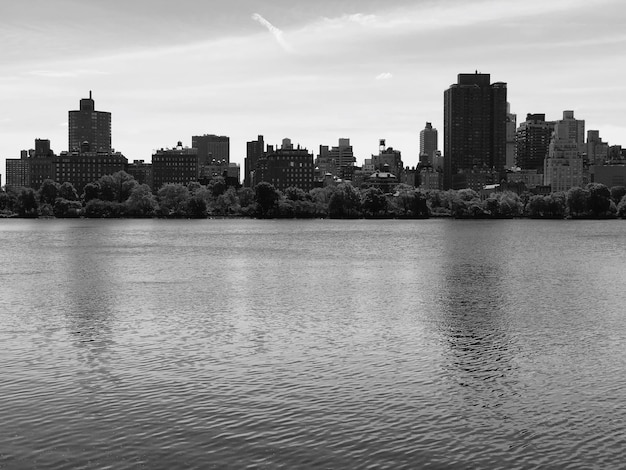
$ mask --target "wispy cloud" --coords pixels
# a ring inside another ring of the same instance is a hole
[[[278,43],[285,51],[289,52],[293,52],[292,48],[285,40],[283,31],[276,27],[272,24],[266,19],[258,13],[254,13],[252,16],[252,19],[267,28],[269,32],[273,35],[275,39]]]
[[[392,78],[393,78],[393,76],[392,74],[388,72],[385,72],[380,74],[375,77],[376,80],[388,80]]]
[[[72,78],[80,76],[89,75],[107,75],[109,72],[105,72],[93,70],[68,70],[64,71],[52,70],[34,70],[27,73],[30,75],[48,78]]]

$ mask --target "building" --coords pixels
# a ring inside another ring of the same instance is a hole
[[[510,113],[510,105],[511,104],[507,103],[507,110],[506,133],[506,159],[505,168],[511,168],[515,166],[516,140],[516,126],[517,118],[516,114]]]
[[[521,123],[516,132],[515,140],[516,150],[516,166],[523,170],[536,170],[543,173],[544,161],[548,154],[551,136],[555,125],[553,121],[550,122],[545,120],[545,114],[532,114],[528,113],[525,121]]]
[[[346,138],[340,138],[338,142],[338,146],[332,147],[320,145],[319,150],[319,154],[315,162],[316,168],[319,174],[323,175],[330,173],[333,177],[344,178],[346,174],[353,174],[356,160],[353,153],[353,148],[350,144],[350,140]]]
[[[582,187],[584,183],[583,174],[583,160],[578,140],[579,136],[571,131],[577,127],[572,125],[573,115],[569,115],[570,112],[566,111],[563,120],[556,121],[554,130],[549,148],[548,157],[544,162],[544,185],[550,185],[552,192],[566,191],[573,187]]]
[[[575,119],[573,110],[565,110],[563,113],[563,119],[558,121],[560,128],[561,126],[560,136],[561,134],[560,140],[567,139],[576,143],[578,152],[581,155],[587,151],[585,141],[585,121],[581,120]]]
[[[531,189],[543,185],[543,173],[541,173],[536,169],[525,169],[516,168],[512,170],[506,172],[506,183],[512,184],[523,183],[526,188]]]
[[[200,168],[207,164],[214,164],[214,162],[222,162],[227,168],[230,162],[230,146],[229,137],[225,136],[220,136],[212,134],[207,134],[200,136],[192,136],[192,148],[197,149],[198,159],[198,164]]]
[[[158,191],[163,185],[173,183],[186,185],[192,182],[197,181],[199,177],[198,170],[198,152],[196,148],[183,147],[180,140],[175,148],[158,150],[152,155],[153,191]]]
[[[128,164],[125,171],[130,175],[140,184],[146,184],[152,189],[154,185],[152,163],[145,163],[144,160],[134,160],[133,163]]]
[[[592,166],[590,170],[591,172],[591,181],[597,183],[603,184],[609,188],[616,186],[626,186],[626,165],[622,164],[615,164],[613,165],[604,165]]]
[[[110,175],[120,171],[125,171],[127,167],[128,161],[126,157],[119,152],[96,152],[87,150],[87,144],[80,151],[62,152],[59,156],[54,158],[55,177],[51,179],[60,184],[67,182],[71,183],[80,195],[85,186],[96,181],[106,175]]]
[[[386,147],[385,139],[379,139],[379,155],[372,155],[372,163],[374,171],[385,172],[390,172],[396,177],[398,181],[401,180],[402,174],[404,167],[401,157],[401,152],[390,147]]]
[[[466,178],[456,176],[462,171],[481,168],[503,173],[506,163],[507,125],[507,85],[502,82],[490,83],[490,75],[476,72],[475,74],[459,74],[457,82],[444,91],[444,189],[460,189],[466,186]]]
[[[421,168],[419,174],[419,188],[425,190],[441,190],[443,186],[443,175],[440,171],[435,171],[432,166],[426,166]]]
[[[604,165],[609,159],[609,147],[608,143],[602,141],[598,130],[589,130],[587,133],[587,141],[586,148],[587,162],[591,165]]]
[[[246,151],[246,157],[244,163],[244,179],[243,183],[245,187],[249,187],[253,186],[253,176],[257,166],[257,162],[265,155],[265,147],[263,135],[258,135],[257,141],[251,141],[247,142]]]
[[[30,166],[26,155],[23,152],[21,158],[7,158],[5,167],[6,171],[6,179],[5,186],[7,190],[13,189],[14,190],[23,187],[29,187],[30,179]]]
[[[298,147],[294,148],[289,139],[284,139],[280,149],[272,150],[258,160],[256,169],[254,172],[253,184],[255,185],[261,182],[268,182],[275,186],[278,190],[284,191],[287,187],[296,187],[308,192],[314,185],[314,167],[313,154],[309,153],[307,149]]]
[[[438,150],[438,133],[437,129],[433,128],[431,122],[426,122],[424,129],[420,131],[420,140],[419,161],[420,165],[432,165]]]
[[[69,152],[83,151],[87,142],[87,151],[91,152],[108,153],[112,151],[111,128],[111,113],[99,111],[95,111],[95,104],[90,90],[89,98],[81,99],[79,110],[69,111],[68,127],[69,129],[69,137],[68,148]]]

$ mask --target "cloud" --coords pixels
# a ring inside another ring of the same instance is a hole
[[[275,39],[278,43],[285,51],[289,52],[293,51],[290,45],[285,41],[283,31],[273,25],[267,20],[258,13],[254,13],[252,16],[252,19],[267,28],[269,32],[273,35]]]
[[[92,70],[71,70],[65,71],[43,70],[34,70],[27,73],[30,75],[41,77],[52,78],[71,78],[86,75],[108,75],[108,73],[100,71]]]
[[[392,74],[388,72],[385,72],[380,74],[375,77],[376,80],[387,80],[393,78],[393,76]]]

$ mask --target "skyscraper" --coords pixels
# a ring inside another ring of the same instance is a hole
[[[433,128],[431,122],[426,122],[425,128],[420,131],[420,142],[419,163],[426,165],[432,165],[438,148],[438,133],[437,129]]]
[[[219,161],[227,167],[230,161],[230,146],[229,137],[210,134],[206,134],[201,136],[192,136],[192,148],[198,149],[198,162],[200,166],[210,164],[214,161]]]
[[[99,111],[95,111],[95,104],[90,90],[88,98],[80,99],[80,110],[69,111],[69,134],[68,151],[78,151],[82,149],[93,152],[98,152],[111,153],[111,113]]]
[[[551,136],[554,129],[554,122],[545,121],[545,114],[532,114],[528,113],[525,121],[521,123],[516,132],[516,165],[524,170],[537,170],[542,173],[544,166],[544,161],[548,155]]]
[[[492,174],[503,170],[506,163],[507,92],[506,82],[490,83],[490,75],[476,72],[475,74],[459,74],[457,83],[452,85],[444,93],[444,189],[454,188],[459,189],[467,186],[467,173],[478,171]]]
[[[253,187],[253,172],[256,171],[258,160],[265,155],[265,147],[263,135],[258,135],[257,141],[251,141],[247,142],[247,151],[244,163],[244,187]]]

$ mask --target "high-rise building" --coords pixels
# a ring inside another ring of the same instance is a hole
[[[604,165],[609,159],[609,147],[608,143],[604,142],[600,136],[598,130],[589,130],[587,133],[587,143],[586,147],[587,161],[593,165]]]
[[[321,177],[328,173],[335,177],[344,178],[346,174],[354,173],[350,169],[354,167],[356,160],[353,153],[353,148],[350,144],[350,140],[346,138],[340,138],[338,142],[338,146],[331,147],[320,144],[320,149],[318,157],[316,161],[316,166]]]
[[[314,175],[313,154],[309,153],[307,149],[298,146],[294,148],[289,139],[284,139],[281,148],[276,150],[268,149],[268,152],[257,161],[256,169],[253,174],[253,184],[255,185],[261,182],[268,182],[274,185],[278,189],[282,191],[289,187],[296,187],[306,191],[313,189],[314,179]]]
[[[95,111],[95,104],[90,90],[88,98],[80,99],[80,110],[69,111],[69,137],[68,148],[70,152],[74,151],[85,150],[91,152],[108,153],[112,151],[111,136],[111,113],[99,111]]]
[[[561,131],[561,140],[567,139],[576,143],[580,155],[586,152],[585,137],[585,121],[581,120],[575,119],[573,110],[565,110],[563,113],[563,119],[558,121]]]
[[[579,187],[583,186],[583,159],[580,151],[578,126],[572,112],[564,111],[563,120],[556,121],[549,148],[548,155],[544,162],[544,185],[549,185],[552,192],[566,191],[573,187]]]
[[[547,157],[552,133],[554,129],[554,122],[545,120],[545,114],[532,114],[528,113],[525,121],[521,123],[516,132],[516,165],[523,170],[537,170],[543,173],[544,161]]]
[[[394,175],[400,181],[404,167],[401,157],[401,152],[398,150],[394,150],[393,147],[386,147],[386,143],[385,139],[379,139],[379,155],[372,155],[372,161],[375,171],[384,172],[388,172]]]
[[[34,189],[39,189],[41,185],[46,179],[50,179],[54,180],[56,176],[56,157],[50,146],[50,140],[46,139],[36,139],[34,152],[30,156],[28,161],[30,168],[30,179],[29,186]]]
[[[507,113],[506,136],[506,159],[505,168],[511,168],[515,166],[515,154],[516,146],[515,142],[516,132],[516,126],[517,118],[516,114],[510,112],[510,105],[511,104],[507,103]]]
[[[198,162],[200,167],[210,163],[214,165],[218,162],[228,167],[230,160],[230,146],[229,137],[225,136],[220,136],[212,134],[207,134],[200,136],[192,136],[192,147],[198,150]]]
[[[506,162],[507,98],[507,85],[502,82],[490,83],[490,75],[476,72],[475,74],[459,74],[457,83],[450,86],[444,93],[444,187],[459,189],[467,186],[467,179],[464,173],[476,170],[491,174],[503,172]]]
[[[433,128],[431,122],[426,122],[425,128],[420,131],[420,140],[419,163],[423,165],[432,165],[438,150],[438,132],[436,128]]]
[[[30,176],[30,166],[27,157],[27,155],[22,152],[21,158],[7,158],[5,162],[6,172],[6,189],[16,189],[29,186]]]
[[[182,142],[179,141],[176,147],[171,149],[159,149],[152,157],[152,161],[153,191],[157,191],[164,185],[169,183],[188,184],[198,180],[198,152],[196,148],[183,147]]]
[[[251,141],[247,142],[247,148],[246,157],[244,163],[244,187],[253,187],[253,175],[256,169],[258,160],[265,155],[265,147],[263,135],[258,135],[257,141]]]

